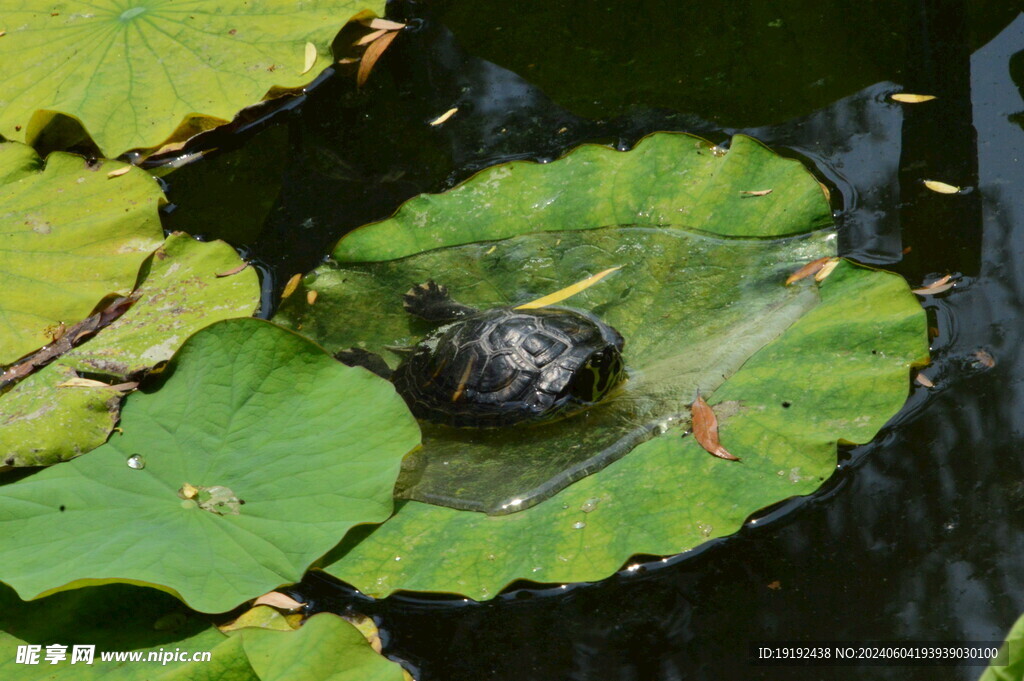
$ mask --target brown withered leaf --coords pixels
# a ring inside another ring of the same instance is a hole
[[[951,289],[955,284],[951,275],[947,274],[939,279],[932,282],[923,287],[911,290],[914,293],[922,296],[937,294]]]
[[[310,305],[314,304],[318,296],[318,292],[315,290],[307,291],[307,304]]]
[[[915,381],[921,385],[928,388],[933,388],[934,384],[932,380],[922,373],[918,373],[915,378]]]
[[[771,194],[773,190],[771,189],[765,189],[763,190],[741,190],[739,193],[745,197],[756,197],[765,196]]]
[[[243,263],[227,271],[215,274],[216,278],[221,278],[230,276],[235,275],[243,271],[250,266],[250,261],[243,261]]]
[[[291,277],[286,284],[282,293],[282,299],[285,299],[291,296],[296,290],[302,278],[302,273],[297,273]]]
[[[134,294],[127,297],[120,297],[111,302],[107,307],[79,323],[67,328],[55,341],[24,357],[6,369],[0,376],[0,390],[21,380],[65,353],[110,324],[122,315],[139,299]]]
[[[124,175],[128,173],[133,167],[129,165],[106,173],[108,178],[112,178]]]
[[[442,114],[435,119],[429,122],[429,125],[433,126],[437,126],[442,124],[448,120],[459,110],[458,107],[453,107]]]
[[[780,580],[775,580],[766,585],[768,589],[774,590],[778,590],[782,588]]]
[[[976,360],[975,364],[985,368],[992,368],[995,366],[996,362],[993,356],[985,350],[977,350],[974,354]]]
[[[840,258],[830,258],[819,271],[814,274],[814,280],[819,283],[823,281],[834,271],[840,262]]]
[[[693,435],[699,444],[709,453],[720,458],[732,461],[740,461],[740,459],[727,451],[721,444],[719,439],[717,418],[713,410],[699,394],[691,406],[691,418]]]
[[[388,32],[386,29],[379,29],[362,36],[359,40],[356,41],[355,45],[358,46],[366,45],[375,41],[384,35]]]
[[[379,18],[374,18],[368,21],[359,22],[373,29],[379,29],[395,31],[405,28],[406,24],[401,23]]]
[[[275,591],[271,591],[259,597],[254,601],[253,606],[262,605],[266,605],[288,611],[297,610],[304,607],[305,604],[298,601],[282,593]]]
[[[357,73],[357,87],[362,87],[368,79],[372,70],[379,59],[387,49],[400,32],[396,31],[379,31],[379,37],[369,44],[362,57]]]
[[[815,260],[806,264],[788,277],[785,283],[786,287],[809,276],[813,275],[820,271],[831,258],[827,256]]]

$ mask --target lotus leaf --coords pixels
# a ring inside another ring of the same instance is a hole
[[[126,174],[108,178],[108,172],[131,167],[112,161],[89,163],[77,155],[52,153],[44,163],[28,146],[15,143],[0,143],[0,222],[3,226],[4,257],[0,266],[0,365],[7,364],[50,341],[47,328],[62,322],[73,324],[88,316],[98,302],[110,293],[126,294],[134,286],[141,262],[160,244],[163,237],[156,207],[165,199],[155,180],[142,170],[131,168]],[[0,58],[0,64],[13,61]]]
[[[6,556],[0,577],[26,598],[93,583],[120,581],[148,584],[176,593],[199,611],[223,611],[276,586],[298,580],[307,566],[331,547],[355,524],[381,522],[392,513],[392,490],[402,457],[419,442],[419,429],[391,385],[365,371],[343,366],[305,339],[259,319],[238,319],[216,323],[188,339],[168,366],[166,383],[150,394],[135,393],[126,401],[119,433],[90,454],[4,486],[0,506],[0,550]],[[238,501],[238,513],[201,508],[186,487],[227,487]]]
[[[285,0],[260,0],[244,3],[222,3],[199,0],[174,1],[164,0],[74,0],[32,9],[14,0],[0,0],[6,33],[0,47],[0,133],[10,139],[32,139],[57,112],[78,118],[106,156],[116,156],[132,148],[149,148],[187,136],[197,126],[206,128],[231,118],[239,109],[263,99],[273,88],[297,88],[309,82],[315,74],[306,66],[306,44],[316,46],[318,70],[330,62],[330,42],[347,19],[361,10],[383,13],[383,1],[315,0],[298,4]]]

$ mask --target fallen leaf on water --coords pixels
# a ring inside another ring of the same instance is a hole
[[[944,182],[933,180],[924,180],[923,183],[929,189],[935,192],[945,194],[955,194],[961,192],[961,187],[955,186]]]
[[[952,276],[947,274],[941,278],[934,281],[921,288],[913,289],[912,292],[918,295],[932,295],[946,291],[952,288],[956,284],[952,280]]]
[[[691,406],[692,432],[698,443],[709,453],[720,458],[732,461],[741,460],[727,451],[720,443],[718,432],[718,422],[713,410],[699,394]]]
[[[373,29],[379,29],[395,31],[405,28],[406,24],[401,23],[379,18],[375,18],[367,22],[361,22],[365,25]]]
[[[530,302],[518,306],[513,309],[536,309],[557,303],[570,297],[586,289],[595,284],[612,272],[619,270],[622,266],[617,266],[605,270],[560,290]]]
[[[132,166],[129,165],[106,173],[108,178],[112,178],[124,175],[131,170]]]
[[[311,290],[307,292],[307,304],[312,305],[314,304],[318,296],[318,292],[315,290]]]
[[[385,28],[384,29],[376,30],[361,37],[355,44],[356,46],[365,45],[373,42],[388,32]]]
[[[936,99],[936,96],[932,95],[927,95],[904,93],[897,93],[890,96],[892,100],[904,103],[920,103]]]
[[[741,190],[740,193],[741,195],[753,197],[764,196],[772,193],[773,189],[767,189],[763,190]]]
[[[386,32],[381,32],[380,37],[369,45],[363,55],[357,73],[357,87],[361,87],[367,81],[372,70],[379,59],[398,34],[398,32]]]
[[[932,380],[922,373],[918,373],[915,378],[915,381],[921,385],[928,388],[933,388],[934,384]]]
[[[348,57],[337,59],[337,63],[342,64],[349,64],[354,63],[360,61],[359,59]]]
[[[815,281],[820,283],[825,279],[833,272],[840,262],[840,258],[831,258],[824,265],[814,276]]]
[[[788,286],[796,282],[819,272],[831,258],[826,256],[807,263],[787,278],[785,285]]]
[[[286,610],[296,610],[302,608],[305,604],[296,600],[291,597],[276,591],[271,591],[259,597],[254,601],[253,606],[262,605],[267,605]]]
[[[977,360],[976,364],[978,364],[986,368],[990,368],[994,367],[996,363],[994,358],[991,354],[984,350],[977,350],[974,354]]]
[[[302,273],[297,273],[290,278],[285,286],[281,298],[285,299],[291,296],[297,288],[302,278]]]
[[[440,125],[445,122],[450,118],[458,111],[458,106],[450,109],[435,119],[430,121],[429,125],[434,126]]]
[[[777,590],[781,589],[781,583],[778,579],[767,584],[767,588],[771,589],[772,590]]]
[[[214,274],[216,277],[221,278],[231,276],[239,273],[246,269],[251,264],[247,261],[245,261],[236,267],[224,272]]]
[[[307,42],[305,46],[304,63],[304,67],[300,74],[301,75],[308,73],[313,67],[317,60],[318,54],[316,46],[312,42]]]

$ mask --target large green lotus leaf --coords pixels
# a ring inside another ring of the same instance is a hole
[[[393,218],[355,230],[340,241],[333,255],[341,262],[389,260],[435,248],[507,237],[526,232],[584,229],[611,225],[652,227],[683,225],[719,236],[748,236],[755,229],[758,236],[771,237],[806,233],[831,224],[830,208],[820,186],[800,162],[780,157],[749,136],[735,135],[728,153],[697,137],[686,134],[660,133],[647,137],[626,153],[597,145],[583,145],[554,163],[513,162],[486,169],[458,187],[443,194],[419,196],[405,203]],[[768,195],[752,194],[770,190]]]
[[[998,655],[979,677],[978,681],[1021,681],[1024,677],[1024,614],[1012,626],[999,650]]]
[[[35,112],[61,112],[78,118],[106,156],[116,156],[129,149],[159,146],[189,117],[229,119],[240,109],[261,100],[273,87],[297,87],[305,84],[330,61],[330,42],[347,19],[363,9],[383,13],[384,3],[379,0],[312,0],[298,4],[289,0],[259,0],[243,3],[220,3],[207,0],[72,0],[30,9],[20,0],[0,0],[6,33],[0,45],[0,134],[10,139],[24,140]],[[305,55],[307,42],[317,47],[318,59],[313,71],[306,72]]]
[[[78,375],[73,369],[58,363],[47,366],[26,378],[0,397],[0,448],[3,466],[41,466],[67,460],[91,450],[104,443],[119,418],[122,391],[101,384],[69,385]]]
[[[249,268],[226,277],[217,275],[236,270],[242,264],[235,250],[221,241],[201,243],[181,234],[171,234],[144,268],[144,279],[135,292],[139,299],[123,316],[53,363],[22,381],[0,397],[0,448],[5,466],[29,466],[50,465],[87,452],[103,443],[117,422],[122,393],[99,385],[66,384],[80,373],[103,376],[115,383],[168,360],[187,337],[207,325],[228,318],[251,315],[259,301],[259,286],[255,272]]]
[[[168,360],[188,337],[203,327],[223,319],[252,315],[259,302],[259,282],[254,268],[237,271],[242,264],[235,250],[223,241],[199,242],[182,233],[171,234],[155,253],[145,278],[136,291],[139,296],[138,302],[92,340],[73,349],[61,358],[63,362],[79,371],[124,378]],[[228,276],[217,276],[235,271]]]
[[[0,586],[0,602],[4,605],[0,636],[0,677],[12,681],[89,681],[93,679],[165,681],[320,681],[325,679],[370,681],[403,678],[402,668],[374,652],[356,628],[341,618],[327,613],[315,615],[296,631],[271,631],[252,627],[225,635],[168,594],[129,585],[108,585],[70,591],[32,602],[21,602],[9,588]],[[144,661],[149,654],[185,653],[187,659],[148,662],[104,661],[100,655],[105,652],[140,653]],[[26,645],[40,645],[39,665],[17,664],[17,647]],[[74,645],[94,645],[96,650],[93,665],[71,661],[71,652]],[[67,659],[51,664],[45,661],[46,645],[67,645]],[[192,653],[211,652],[209,661],[191,661]]]
[[[627,456],[530,509],[506,516],[490,516],[408,501],[387,522],[369,532],[353,531],[327,561],[326,570],[374,597],[398,590],[451,591],[480,599],[492,597],[504,586],[519,578],[558,583],[603,579],[636,554],[665,555],[685,551],[711,538],[733,533],[754,511],[791,496],[812,493],[835,468],[837,442],[867,442],[900,407],[907,396],[909,366],[927,359],[924,313],[901,277],[843,263],[820,285],[821,303],[749,360],[708,399],[717,409],[737,401],[741,407],[721,425],[722,442],[742,463],[730,463],[711,457],[690,437],[680,438],[678,428],[638,446]]]
[[[709,395],[753,354],[776,338],[818,303],[817,288],[811,280],[797,286],[783,287],[785,276],[806,262],[831,253],[831,232],[782,240],[713,238],[679,229],[611,228],[582,231],[546,232],[431,251],[399,260],[321,269],[309,286],[318,293],[312,306],[303,295],[293,295],[284,311],[294,325],[332,351],[352,346],[387,355],[386,347],[412,345],[429,327],[404,312],[399,297],[411,283],[439,277],[462,302],[483,307],[520,304],[566,286],[599,270],[618,266],[622,269],[569,301],[574,306],[596,312],[626,338],[624,354],[630,377],[619,391],[582,415],[526,428],[460,429],[424,424],[424,447],[407,458],[397,489],[399,496],[458,508],[496,513],[519,511],[545,499],[577,479],[601,469],[670,424],[689,417],[688,407],[699,390]]]
[[[217,323],[189,338],[168,367],[169,377],[161,389],[149,394],[136,393],[126,401],[119,432],[94,452],[2,487],[0,495],[0,578],[28,598],[89,583],[124,581],[153,585],[177,594],[200,611],[221,611],[284,583],[298,580],[307,566],[331,547],[355,524],[381,522],[392,512],[392,490],[402,457],[419,442],[419,429],[391,385],[361,369],[344,367],[305,339],[259,319],[237,319]]]
[[[63,153],[50,154],[45,163],[27,146],[15,143],[0,143],[0,236],[3,244],[0,276],[0,365],[7,364],[50,341],[45,329],[59,322],[74,323],[88,316],[100,299],[113,292],[127,293],[134,286],[141,262],[161,243],[162,235],[157,208],[164,198],[155,180],[144,171],[132,168],[123,176],[107,177],[109,172],[126,166],[111,160],[88,165],[82,157]],[[25,63],[0,56],[0,64]]]

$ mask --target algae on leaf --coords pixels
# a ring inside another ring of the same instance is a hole
[[[313,0],[297,4],[286,0],[260,0],[246,3],[193,0],[178,1],[160,0],[74,0],[30,9],[21,0],[0,0],[0,16],[4,17],[6,34],[0,42],[0,133],[7,138],[30,141],[57,112],[78,118],[105,155],[113,158],[132,148],[150,148],[189,135],[197,118],[203,128],[226,121],[244,107],[259,101],[275,88],[297,88],[309,82],[314,74],[305,73],[306,45],[312,43],[320,55],[329,56],[331,41],[347,20],[361,11],[383,13],[383,0]]]
[[[98,582],[121,581],[149,584],[176,594],[200,611],[223,611],[282,584],[298,580],[307,566],[333,546],[355,524],[382,522],[392,511],[392,490],[402,457],[419,442],[417,426],[391,385],[363,370],[343,366],[307,340],[262,320],[238,319],[213,324],[190,338],[167,367],[168,379],[155,393],[133,393],[124,406],[120,429],[109,442],[87,455],[4,486],[0,506],[0,550],[5,556],[0,578],[27,598]],[[177,493],[186,482],[197,487],[227,486],[238,500],[238,514],[206,512]],[[145,466],[128,464],[139,456]]]

